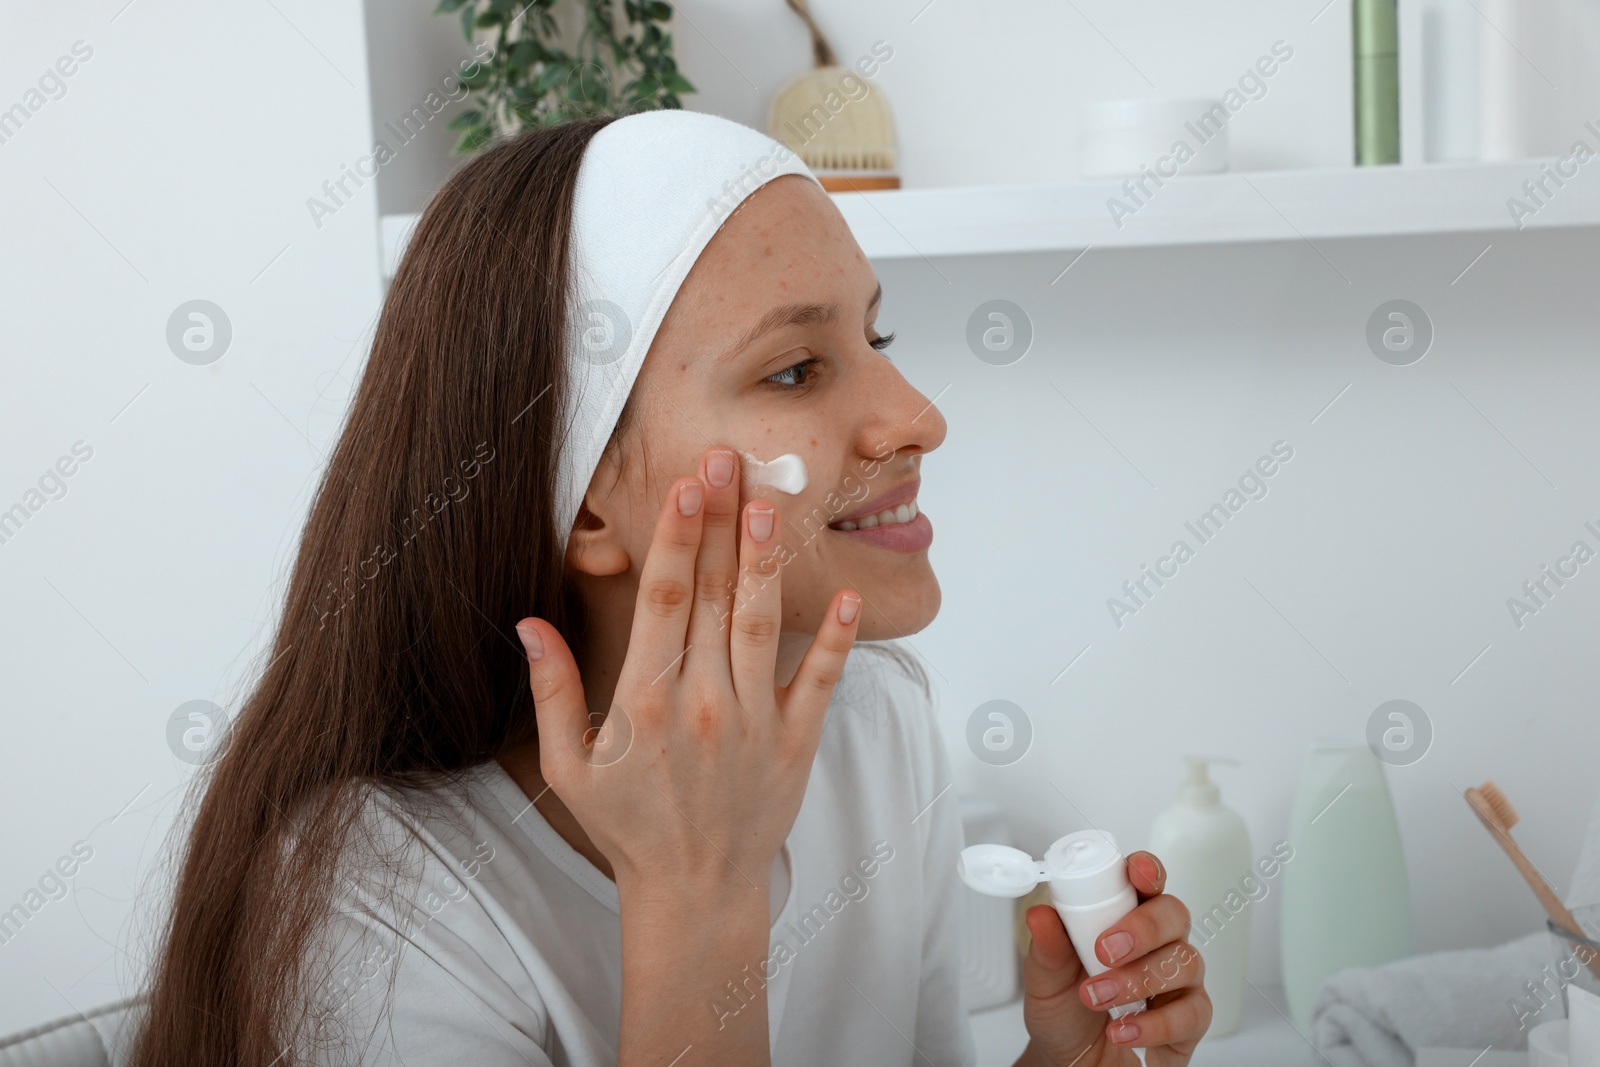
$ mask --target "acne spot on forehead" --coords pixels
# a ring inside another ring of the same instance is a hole
[[[818,444],[818,440],[812,437],[810,444],[815,448]]]

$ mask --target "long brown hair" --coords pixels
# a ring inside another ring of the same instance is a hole
[[[594,119],[529,132],[485,150],[460,168],[424,211],[386,297],[360,387],[311,507],[266,665],[215,759],[194,785],[192,826],[174,858],[177,875],[131,1063],[138,1067],[287,1064],[304,1024],[307,949],[330,900],[332,876],[358,813],[357,784],[374,781],[424,784],[489,760],[534,737],[535,723],[515,621],[536,614],[581,641],[581,612],[563,571],[563,539],[554,528],[555,460],[568,386],[564,360],[571,205],[579,166],[590,139],[609,119]]]

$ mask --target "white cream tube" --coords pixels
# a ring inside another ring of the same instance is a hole
[[[981,844],[964,847],[958,862],[958,875],[970,887],[989,896],[1022,897],[1042,881],[1047,882],[1051,899],[1088,974],[1093,977],[1110,969],[1095,954],[1096,939],[1137,906],[1137,893],[1126,878],[1126,862],[1109,833],[1091,829],[1067,835],[1054,842],[1041,863],[1022,850],[996,844]],[[1113,1019],[1147,1009],[1145,999],[1108,1009]]]
[[[1086,830],[1064,836],[1051,846],[1044,859],[1051,899],[1088,974],[1092,977],[1111,969],[1100,961],[1094,949],[1099,936],[1137,907],[1137,893],[1125,876],[1125,860],[1110,834],[1097,830]],[[1109,1013],[1112,1019],[1147,1009],[1145,1000],[1111,1008]]]

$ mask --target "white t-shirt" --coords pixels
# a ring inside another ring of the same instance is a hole
[[[315,1053],[320,1064],[596,1067],[616,1064],[621,1000],[620,913],[617,886],[557,835],[499,764],[491,762],[468,772],[460,788],[384,792],[369,807],[371,827],[400,860],[386,880],[346,880],[323,944],[332,946],[319,999],[337,1045]],[[921,687],[877,652],[855,652],[835,692],[801,808],[773,871],[770,956],[728,978],[726,999],[696,1008],[721,1017],[765,991],[774,1065],[971,1067],[976,1053],[961,996],[957,859],[963,836],[947,758]],[[427,804],[420,816],[402,812],[396,798]]]

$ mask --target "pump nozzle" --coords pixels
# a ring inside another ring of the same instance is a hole
[[[1179,801],[1202,806],[1214,806],[1220,803],[1220,792],[1209,776],[1209,764],[1214,763],[1237,765],[1239,761],[1228,757],[1213,757],[1185,755],[1186,777],[1178,792]]]

